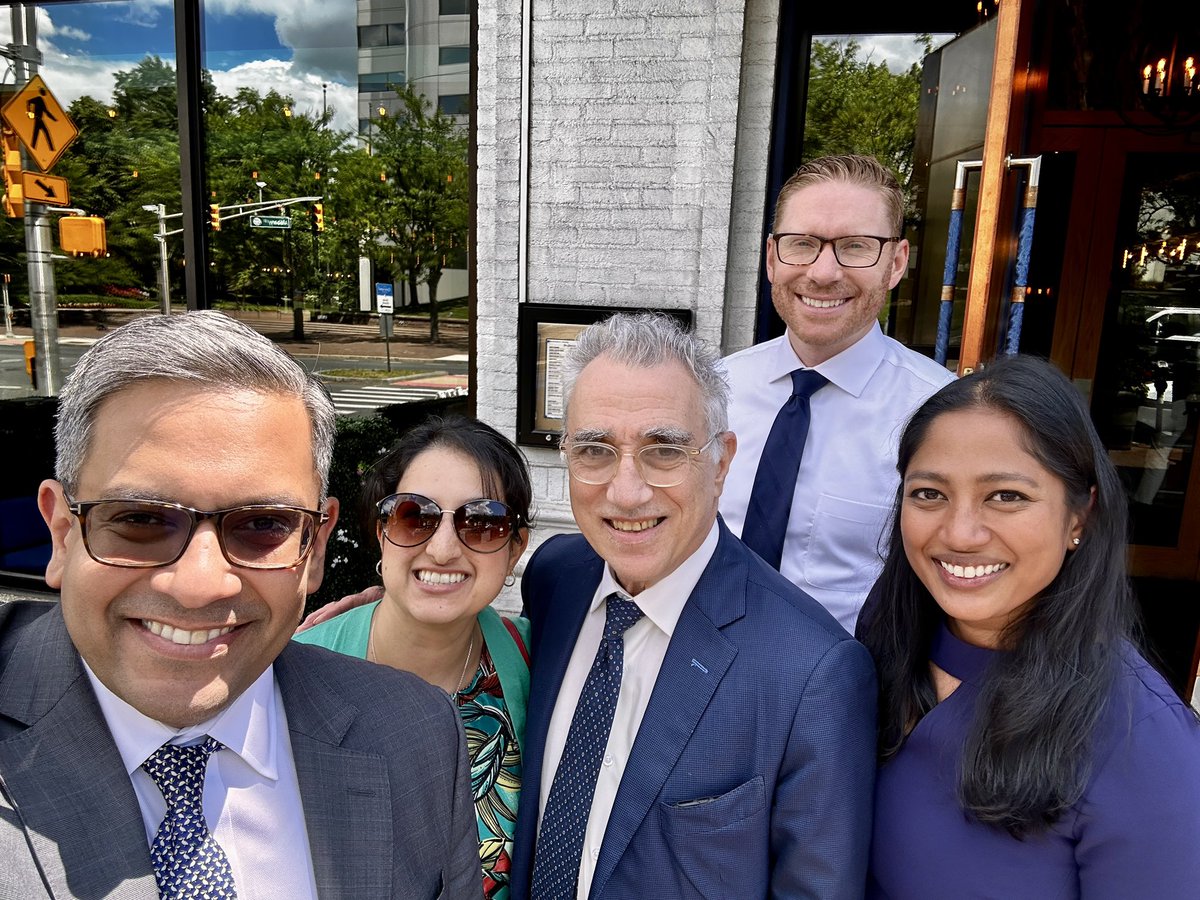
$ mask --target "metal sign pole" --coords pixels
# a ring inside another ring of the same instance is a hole
[[[25,204],[25,224],[31,319],[36,351],[37,381],[39,393],[46,396],[56,395],[61,384],[61,367],[59,358],[55,280],[53,268],[49,220],[45,204],[29,202]],[[23,84],[36,73],[40,55],[36,48],[36,9],[15,3],[11,8],[15,77],[17,82]]]

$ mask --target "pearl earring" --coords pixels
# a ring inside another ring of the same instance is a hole
[[[1076,537],[1072,539],[1072,544],[1076,547],[1080,545],[1080,538]]]

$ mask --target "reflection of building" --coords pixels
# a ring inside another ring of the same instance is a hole
[[[361,132],[370,131],[370,121],[378,116],[381,108],[389,114],[397,109],[396,86],[410,84],[434,106],[466,120],[469,113],[470,0],[357,0],[358,32],[358,114]]]

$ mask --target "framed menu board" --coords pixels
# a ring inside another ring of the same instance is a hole
[[[562,361],[567,350],[585,327],[619,312],[659,312],[676,318],[689,331],[692,326],[691,310],[525,303],[520,305],[518,323],[518,443],[555,449],[563,422],[564,403]]]

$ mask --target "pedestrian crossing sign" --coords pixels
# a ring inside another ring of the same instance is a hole
[[[65,112],[40,75],[34,75],[27,84],[8,100],[0,111],[0,116],[22,140],[31,158],[43,172],[48,172],[57,162],[65,150],[78,134],[78,129]]]

